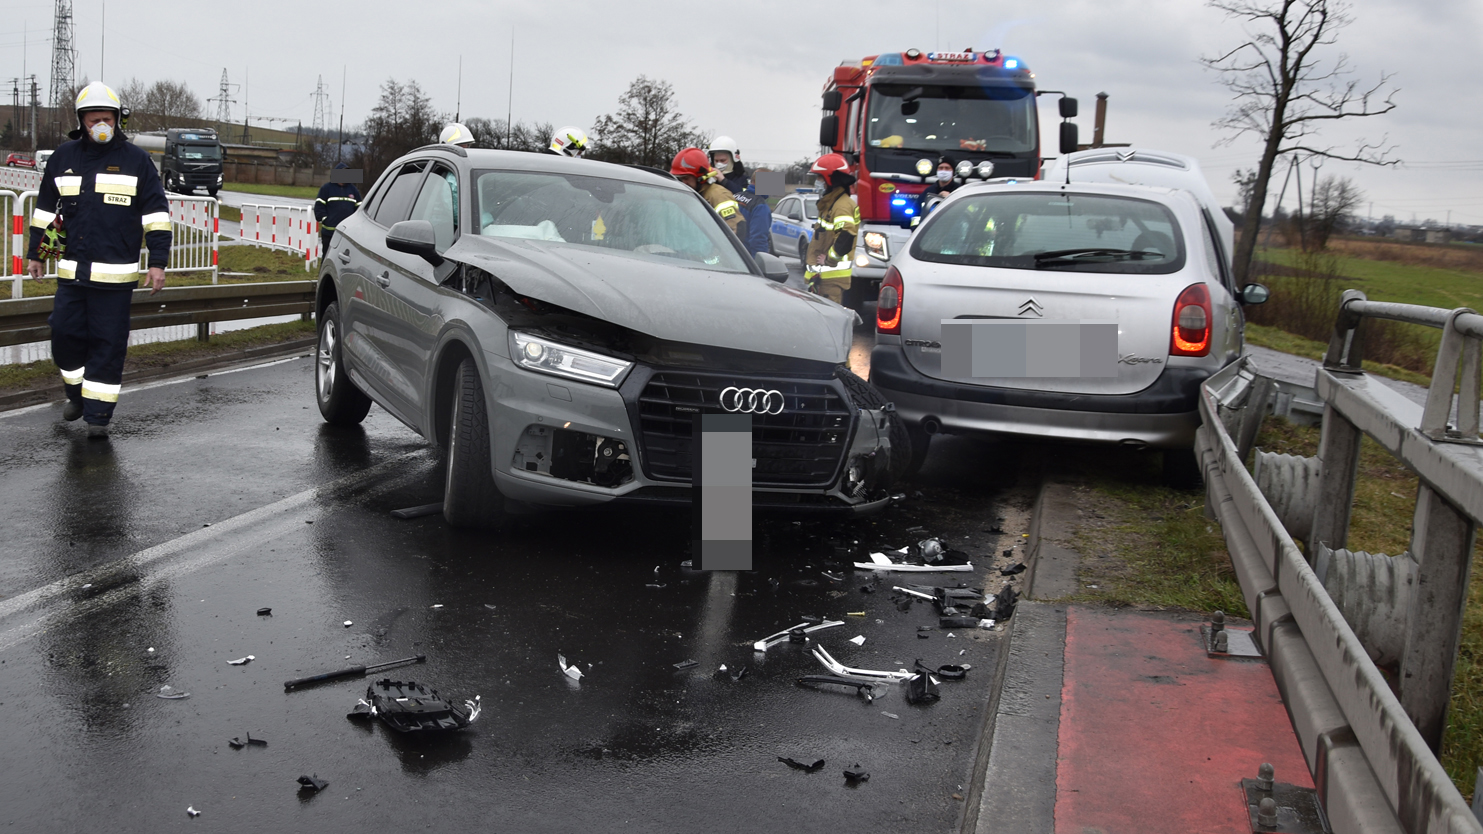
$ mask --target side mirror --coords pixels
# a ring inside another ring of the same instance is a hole
[[[1256,305],[1264,303],[1270,298],[1270,290],[1264,285],[1257,283],[1248,283],[1241,288],[1238,295],[1238,301],[1243,304],[1250,305]]]
[[[824,111],[835,112],[841,108],[843,100],[842,94],[838,89],[826,91],[822,96],[822,105]]]
[[[395,224],[387,231],[386,244],[389,249],[421,257],[435,267],[440,265],[445,261],[437,251],[435,233],[430,222],[423,220],[406,220]]]
[[[1078,99],[1063,96],[1059,101],[1059,115],[1064,119],[1075,118],[1078,114]]]
[[[780,283],[786,283],[789,277],[789,270],[785,263],[779,258],[769,253],[764,252],[757,255],[755,259],[765,278]]]
[[[1062,122],[1060,125],[1060,131],[1059,152],[1063,155],[1073,153],[1078,150],[1079,140],[1078,126],[1070,122]]]
[[[833,149],[838,144],[839,122],[839,116],[830,114],[822,117],[820,124],[819,145]]]

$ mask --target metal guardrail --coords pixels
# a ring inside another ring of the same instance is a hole
[[[137,329],[309,313],[315,309],[316,281],[302,281],[168,287],[152,297],[147,289],[135,289],[131,309],[131,328]],[[48,340],[51,332],[47,321],[53,307],[53,296],[0,300],[0,347]]]
[[[1207,505],[1220,522],[1247,605],[1335,832],[1483,832],[1480,825],[1436,758],[1446,719],[1476,528],[1483,515],[1483,448],[1477,435],[1482,317],[1473,312],[1370,302],[1360,292],[1345,292],[1333,340],[1315,386],[1324,411],[1320,453],[1316,459],[1268,460],[1269,499],[1243,463],[1264,412],[1263,382],[1248,357],[1215,375],[1202,387],[1197,448],[1207,478]],[[1410,549],[1397,557],[1345,551],[1361,440],[1367,434],[1418,474],[1420,480]],[[1427,405],[1423,408],[1361,373],[1362,321],[1382,318],[1444,329]],[[1311,566],[1280,519],[1302,514],[1312,512],[1305,539],[1316,563]],[[1388,680],[1371,658],[1398,654],[1396,673]],[[1449,425],[1459,369],[1462,373],[1456,425]]]

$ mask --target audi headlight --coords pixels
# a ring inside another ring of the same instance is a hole
[[[608,387],[616,387],[633,363],[566,345],[517,331],[510,331],[511,355],[516,364],[526,369]]]
[[[863,239],[865,249],[872,256],[883,261],[889,260],[889,255],[887,239],[883,233],[871,231],[864,234]]]

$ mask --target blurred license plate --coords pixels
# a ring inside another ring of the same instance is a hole
[[[1087,378],[1117,377],[1118,343],[1118,322],[1098,320],[1038,320],[1034,321],[949,319],[942,322],[942,369],[945,376],[959,378]]]

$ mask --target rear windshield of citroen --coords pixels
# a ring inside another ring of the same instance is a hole
[[[1160,204],[1146,200],[1099,195],[1021,192],[969,195],[943,205],[915,237],[910,252],[922,261],[1006,268],[1130,274],[1168,274],[1182,269],[1185,259],[1180,228],[1172,213]]]

